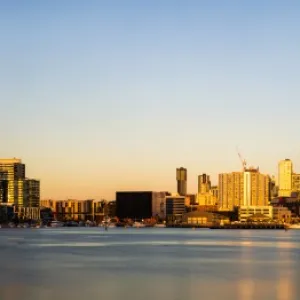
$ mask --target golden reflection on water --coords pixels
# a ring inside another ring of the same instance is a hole
[[[249,279],[241,279],[238,283],[238,287],[239,295],[238,299],[243,300],[250,300],[254,299],[254,291],[255,285],[253,280],[248,278]]]
[[[291,252],[281,248],[283,243],[287,249],[293,247],[293,244],[288,242],[277,242],[275,246],[278,248],[278,259],[286,261],[284,268],[280,268],[279,271],[279,278],[277,284],[275,285],[277,290],[277,300],[289,300],[293,298],[294,294],[293,276],[292,271],[292,263]]]

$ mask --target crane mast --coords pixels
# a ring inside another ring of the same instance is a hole
[[[243,167],[243,171],[246,171],[247,167],[247,163],[245,159],[244,160],[238,149],[237,147],[237,152]]]

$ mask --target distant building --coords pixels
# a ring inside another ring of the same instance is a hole
[[[197,204],[197,195],[195,194],[187,194],[185,197],[186,201],[185,199],[185,204],[186,206],[195,205]]]
[[[273,207],[273,220],[276,221],[281,222],[285,222],[289,223],[291,220],[292,214],[290,210],[286,207]]]
[[[24,182],[24,206],[31,207],[39,207],[40,205],[40,182],[39,180],[31,179],[26,179]]]
[[[169,221],[172,220],[180,219],[181,217],[185,212],[185,202],[186,200],[184,196],[167,196],[166,199],[166,212],[167,218]]]
[[[291,196],[292,188],[292,182],[293,166],[292,162],[289,158],[284,160],[280,161],[278,165],[278,173],[279,193],[279,197],[289,197]]]
[[[211,189],[211,185],[210,176],[206,174],[203,174],[198,176],[198,194],[203,194],[208,193]]]
[[[198,205],[203,206],[212,206],[216,205],[217,201],[217,197],[215,195],[215,188],[213,191],[212,188],[210,178],[210,176],[206,174],[203,174],[198,176],[198,188],[197,201]]]
[[[13,205],[15,214],[17,214],[19,218],[39,219],[40,213],[39,214],[40,198],[40,183],[38,180],[26,178],[25,173],[25,166],[20,159],[12,158],[14,159],[0,159],[0,204]]]
[[[292,192],[300,192],[300,174],[294,174],[296,173],[292,174]]]
[[[219,194],[219,190],[218,186],[212,186],[211,189],[211,191],[212,195],[216,198],[214,199],[218,199]]]
[[[264,206],[268,205],[269,199],[269,176],[261,174],[258,169],[251,168],[246,170],[243,172],[239,172],[227,173],[219,174],[219,200],[218,202],[220,210],[232,210],[236,207],[243,206]]]
[[[275,178],[273,175],[271,178],[270,176],[269,187],[269,201],[270,201],[276,197],[278,196],[278,186],[277,188]]]
[[[225,224],[229,223],[229,218],[225,216],[218,214],[209,212],[193,211],[195,212],[190,212],[183,215],[183,223],[185,223],[189,225],[202,226],[209,226]]]
[[[185,196],[187,193],[187,169],[186,169],[182,167],[176,169],[176,173],[177,187],[177,193],[182,196]]]
[[[140,191],[126,191],[122,192],[116,192],[116,216],[121,219],[127,219],[125,218],[136,219],[145,219],[153,217],[165,218],[166,214],[166,198],[167,192]]]
[[[292,217],[296,217],[299,218],[300,216],[300,200],[299,198],[285,197],[278,197],[271,200],[271,205],[274,207],[284,207],[288,208],[291,212],[292,213]]]
[[[95,215],[99,215],[94,210],[95,201],[91,199],[85,200],[67,199],[69,200],[59,200],[54,202],[54,209],[53,211],[54,215],[54,219],[62,221],[67,220],[82,221],[91,220],[91,221],[95,219]],[[104,207],[105,202],[97,201]],[[101,219],[103,219],[103,208],[101,211]]]
[[[239,221],[242,222],[246,222],[252,219],[253,221],[254,219],[264,221],[273,219],[273,208],[270,206],[240,206],[239,209]]]
[[[154,217],[158,217],[162,219],[165,219],[166,217],[166,196],[170,193],[164,192],[152,192],[152,216]]]
[[[0,159],[0,170],[2,181],[7,181],[7,203],[23,205],[24,195],[25,168],[25,166],[20,159],[14,159]]]

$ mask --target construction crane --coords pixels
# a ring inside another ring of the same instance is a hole
[[[245,159],[244,160],[240,153],[237,147],[237,152],[243,167],[243,171],[246,171],[247,167],[247,163]]]

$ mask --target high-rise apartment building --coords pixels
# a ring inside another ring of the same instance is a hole
[[[282,197],[289,197],[291,196],[292,188],[292,182],[293,166],[292,162],[289,158],[284,160],[280,161],[278,165],[278,176],[279,192],[279,196]]]
[[[247,169],[243,172],[238,172],[219,174],[219,208],[222,210],[231,210],[235,207],[242,206],[264,206],[268,205],[269,199],[269,183],[270,179],[269,176],[261,174],[258,169]]]
[[[176,169],[176,173],[177,187],[177,193],[181,196],[185,196],[187,193],[187,169],[186,169],[182,167]]]
[[[24,206],[33,207],[39,207],[40,203],[40,182],[39,180],[31,179],[26,179],[24,182]]]

